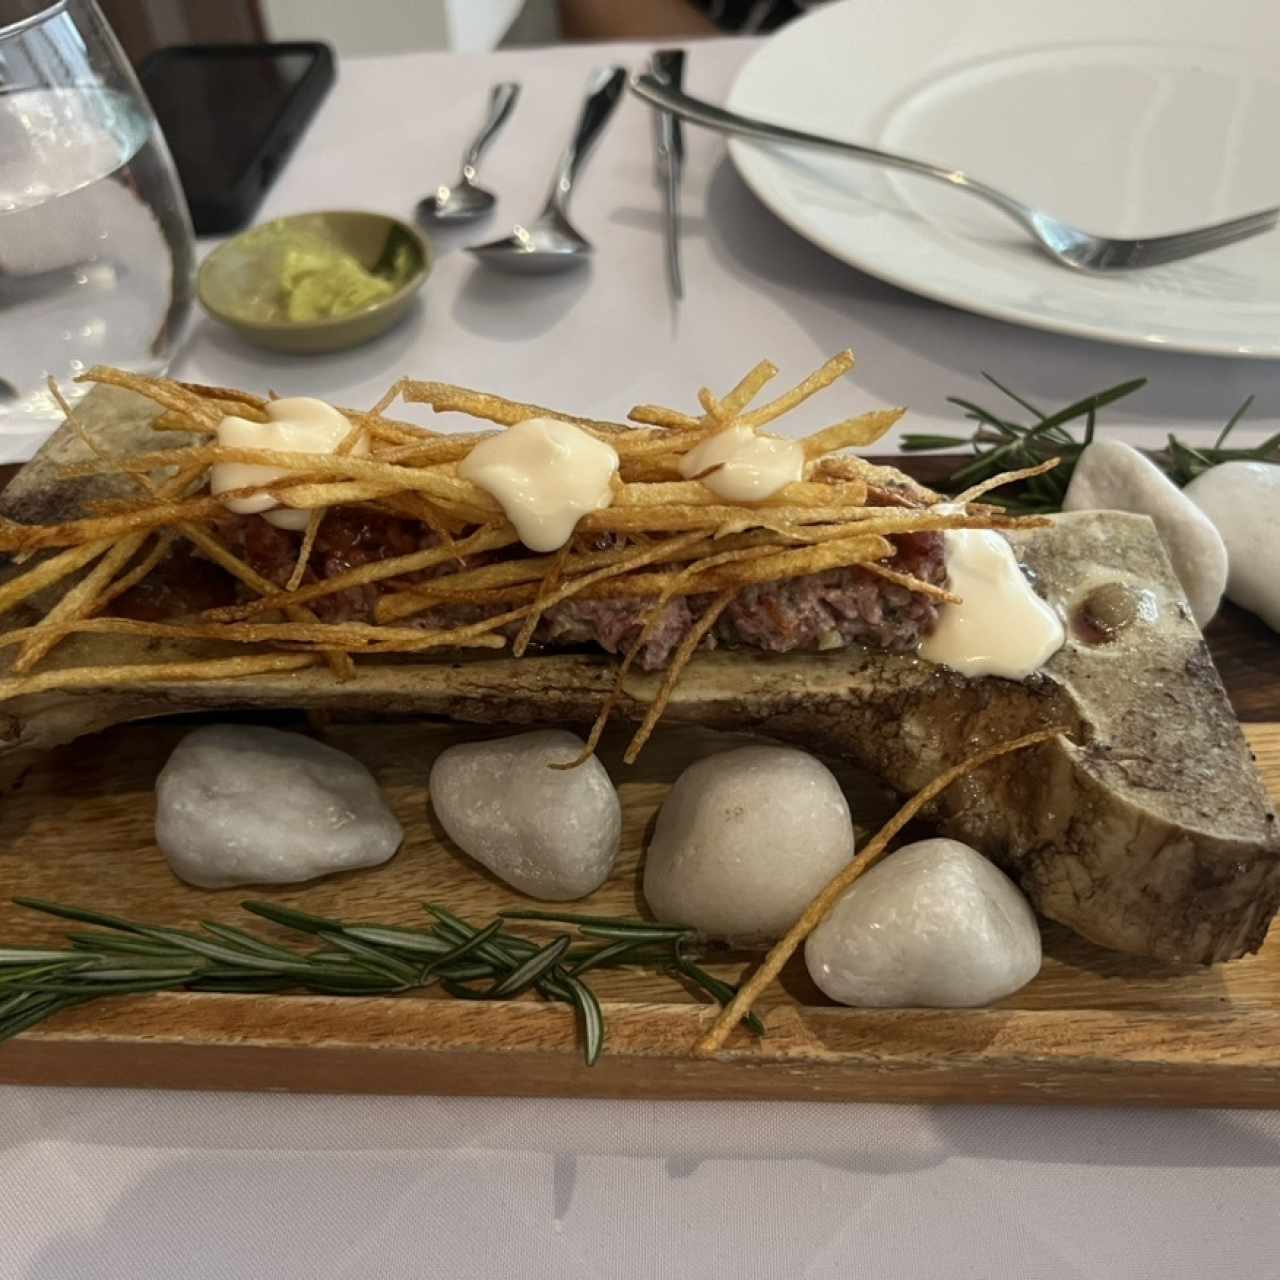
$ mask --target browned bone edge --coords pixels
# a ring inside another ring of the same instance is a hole
[[[1252,1012],[1244,1036],[1237,1014],[1172,1016],[1138,1011],[1045,1010],[867,1011],[776,1006],[769,1011],[769,1036],[757,1044],[739,1032],[716,1060],[692,1060],[688,1052],[713,1015],[705,1005],[605,1003],[609,1048],[594,1068],[582,1064],[570,1011],[535,1003],[482,1005],[420,999],[160,995],[125,999],[65,1013],[55,1023],[3,1045],[0,1078],[3,1082],[298,1091],[626,1097],[1003,1102],[1274,1106],[1280,1097],[1280,1014]],[[192,1001],[199,1002],[199,1034],[187,1030]]]
[[[1098,585],[1121,581],[1149,593],[1156,621],[1139,620],[1107,647],[1091,647],[1072,637],[1037,681],[969,680],[915,658],[857,652],[762,657],[743,653],[702,655],[683,675],[667,714],[671,719],[760,732],[810,748],[848,757],[906,793],[982,747],[1048,725],[1067,724],[1073,736],[996,763],[949,789],[933,816],[942,830],[973,843],[1014,873],[1040,911],[1105,947],[1177,961],[1222,961],[1258,948],[1280,900],[1280,843],[1274,815],[1216,672],[1149,520],[1115,513],[1078,513],[1015,539],[1019,554],[1047,597],[1071,614]],[[564,656],[362,665],[358,680],[339,685],[321,670],[14,699],[0,709],[0,754],[13,764],[42,749],[118,722],[189,710],[317,706],[333,711],[429,716],[496,724],[589,721],[613,679],[613,664],[602,658]],[[81,457],[77,442],[64,429],[11,485],[1,505],[10,517],[49,519],[78,508],[90,494],[57,482],[57,463]],[[57,649],[52,665],[207,657],[209,647],[126,643],[112,637],[81,636]],[[125,451],[147,431],[148,416],[131,396],[112,420],[112,442]],[[636,675],[619,712],[634,719],[654,693],[655,679]]]

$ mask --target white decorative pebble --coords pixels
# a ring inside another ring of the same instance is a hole
[[[431,804],[449,836],[468,854],[509,884],[535,898],[554,901],[576,899],[591,893],[608,878],[620,846],[621,808],[617,793],[603,765],[594,755],[573,770],[554,769],[550,765],[574,760],[586,745],[577,735],[561,730],[542,730],[501,739],[450,747],[437,758],[429,778]]]
[[[846,1005],[870,1007],[973,1007],[988,1004],[1021,988],[1037,974],[1041,961],[1041,938],[1033,911],[1015,884],[982,855],[960,842],[936,837],[897,850],[849,887],[806,943],[806,962],[813,980],[829,998]]]
[[[1233,602],[1258,615],[1272,629],[1280,632],[1280,465],[1260,462],[1232,461],[1208,469],[1188,484],[1184,492],[1216,526],[1231,556],[1227,595]]]
[[[1203,628],[1217,611],[1228,578],[1228,553],[1220,532],[1190,498],[1190,488],[1184,493],[1143,454],[1125,442],[1095,439],[1080,455],[1062,504],[1063,511],[1114,510],[1145,514],[1154,521],[1173,568],[1186,595],[1197,625]]]
[[[794,923],[817,892],[852,858],[854,837],[848,805],[836,779],[820,761],[802,751],[785,747],[749,746],[718,754],[694,763],[677,778],[659,813],[644,869],[644,894],[658,920],[688,925],[712,937],[752,941],[778,938]]]
[[[156,783],[156,840],[178,877],[208,889],[239,884],[294,883],[337,872],[377,865],[391,858],[401,843],[403,831],[370,772],[351,756],[303,735],[259,727],[224,725],[201,728],[187,735],[170,756]]]

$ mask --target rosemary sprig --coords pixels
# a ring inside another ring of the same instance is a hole
[[[1027,515],[1059,511],[1080,454],[1094,438],[1099,411],[1140,390],[1148,380],[1137,378],[1082,398],[1049,415],[984,371],[982,376],[998,391],[1034,418],[1034,422],[1025,425],[961,397],[949,397],[977,426],[970,436],[925,433],[904,435],[901,446],[907,453],[969,446],[973,456],[937,486],[945,492],[957,493],[1006,471],[1034,467],[1056,456],[1061,464],[1048,473],[984,496],[984,500]],[[1170,434],[1165,448],[1147,454],[1176,484],[1184,485],[1210,466],[1234,460],[1262,461],[1280,464],[1280,432],[1253,448],[1228,448],[1225,442],[1254,402],[1250,395],[1227,421],[1212,448],[1194,448]],[[1069,427],[1083,421],[1083,437],[1078,438]]]
[[[463,999],[510,1000],[529,990],[575,1008],[587,1064],[594,1064],[604,1047],[604,1012],[581,975],[598,968],[640,965],[681,976],[725,1005],[737,990],[702,969],[686,954],[699,940],[692,929],[621,918],[528,911],[508,911],[479,929],[439,904],[426,904],[433,923],[425,929],[322,917],[269,902],[245,901],[241,907],[259,917],[315,940],[311,950],[298,950],[217,921],[201,921],[201,932],[142,924],[86,909],[19,897],[16,905],[94,928],[67,932],[66,947],[0,947],[0,1041],[9,1038],[67,1007],[112,995],[178,990],[251,994],[301,990],[338,995],[393,994],[437,985],[448,994]],[[573,934],[563,931],[547,943],[506,931],[511,920],[569,926],[584,942],[573,948]]]

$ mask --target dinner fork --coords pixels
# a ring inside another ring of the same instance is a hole
[[[853,159],[897,169],[942,181],[993,205],[1023,228],[1057,262],[1083,271],[1104,272],[1145,268],[1188,258],[1270,231],[1280,219],[1280,206],[1182,232],[1142,238],[1118,238],[1095,235],[1034,208],[964,172],[866,146],[771,123],[723,109],[678,90],[649,74],[634,74],[629,87],[640,98],[691,123],[723,133],[839,153]]]

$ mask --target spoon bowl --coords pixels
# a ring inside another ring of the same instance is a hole
[[[593,246],[558,211],[548,211],[527,227],[517,225],[510,235],[487,243],[470,247],[470,252],[482,261],[499,269],[522,274],[548,274],[584,264],[593,252]]]
[[[438,187],[435,192],[421,199],[416,208],[416,216],[420,221],[436,223],[442,225],[469,223],[488,214],[497,202],[493,193],[472,181],[474,171],[468,174],[465,170],[455,185]]]

